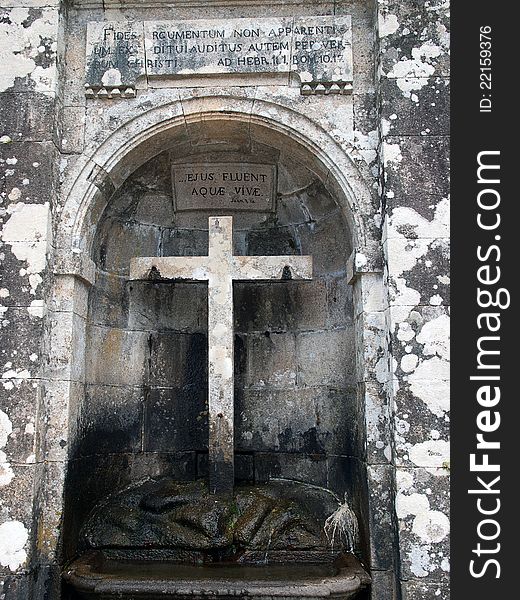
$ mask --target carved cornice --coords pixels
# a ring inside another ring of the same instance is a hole
[[[136,91],[134,86],[112,86],[98,87],[85,85],[85,96],[89,98],[116,99],[121,98],[132,98],[136,97]]]
[[[69,5],[76,9],[92,10],[137,9],[166,8],[164,9],[187,8],[205,8],[220,7],[218,8],[245,6],[243,7],[258,6],[269,6],[273,7],[282,5],[291,6],[299,6],[306,5],[316,7],[321,7],[324,13],[333,14],[336,4],[342,4],[336,0],[284,0],[283,2],[272,0],[69,0]]]
[[[352,93],[353,87],[351,82],[335,82],[325,81],[323,82],[315,81],[313,82],[306,82],[301,84],[301,95],[318,95],[341,94],[348,95]]]

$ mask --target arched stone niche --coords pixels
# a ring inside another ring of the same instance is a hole
[[[207,214],[179,216],[172,210],[170,168],[173,160],[242,160],[276,165],[278,173],[276,212],[253,218],[237,212],[234,244],[236,254],[312,254],[315,260],[314,278],[311,282],[243,283],[235,286],[236,370],[235,421],[236,425],[237,479],[261,481],[274,476],[307,481],[346,495],[360,519],[362,554],[368,563],[375,550],[371,545],[370,480],[367,476],[367,446],[365,408],[368,392],[383,398],[381,390],[374,391],[371,371],[381,358],[384,334],[380,275],[376,274],[377,240],[366,223],[374,216],[369,195],[350,161],[326,134],[305,118],[278,107],[269,107],[268,115],[241,114],[239,101],[230,112],[214,110],[219,101],[229,109],[229,101],[212,99],[198,100],[199,112],[177,118],[175,109],[157,111],[119,129],[79,162],[57,236],[55,303],[72,294],[72,310],[67,324],[73,341],[59,364],[71,374],[63,536],[65,561],[75,555],[79,529],[91,508],[106,494],[145,477],[166,474],[184,480],[204,475],[207,445],[205,408],[206,356],[204,284],[128,282],[129,258],[139,255],[191,255],[207,253]],[[369,336],[366,322],[373,318]]]

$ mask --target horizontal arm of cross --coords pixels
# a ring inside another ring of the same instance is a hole
[[[244,280],[273,280],[296,279],[312,279],[312,256],[302,256],[289,255],[285,256],[233,256],[234,268],[233,279]]]
[[[136,280],[161,279],[208,280],[209,276],[208,257],[202,256],[194,256],[192,257],[146,257],[132,258],[130,262],[130,279]]]

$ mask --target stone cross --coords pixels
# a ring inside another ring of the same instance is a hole
[[[233,318],[233,280],[267,280],[312,279],[312,256],[234,256],[232,245],[232,217],[209,217],[209,256],[131,258],[130,278],[144,280],[151,278],[177,280],[199,280],[208,281],[208,351],[209,367],[208,371],[209,389],[209,478],[210,492],[218,494],[229,494],[233,492],[234,478],[234,343]]]

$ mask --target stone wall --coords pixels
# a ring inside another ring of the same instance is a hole
[[[165,385],[143,385],[144,373],[132,393],[116,394],[112,375],[127,385],[126,364],[104,364],[101,345],[118,350],[131,340],[114,334],[107,340],[98,332],[127,329],[141,336],[143,362],[153,322],[157,323],[153,351],[163,349],[178,303],[195,300],[179,322],[194,356],[204,362],[199,308],[203,306],[203,286],[175,284],[174,290],[134,283],[131,291],[118,269],[126,269],[138,228],[143,252],[154,254],[156,219],[164,219],[169,190],[144,178],[157,212],[149,215],[145,200],[135,214],[134,230],[110,217],[109,199],[124,198],[127,180],[136,188],[138,169],[163,151],[174,147],[191,151],[224,135],[230,151],[238,151],[245,135],[279,153],[279,170],[293,194],[282,195],[279,210],[288,225],[301,224],[297,234],[289,237],[271,228],[268,238],[250,226],[236,239],[237,252],[324,250],[318,263],[326,266],[313,284],[292,284],[294,292],[288,295],[247,284],[236,285],[238,403],[243,414],[265,419],[258,396],[269,406],[277,403],[279,390],[274,379],[261,387],[257,369],[277,374],[278,364],[261,364],[266,344],[293,350],[281,376],[283,397],[291,400],[291,389],[300,389],[306,408],[341,407],[318,425],[310,409],[256,433],[238,422],[237,442],[249,477],[251,456],[256,453],[255,470],[262,477],[262,457],[268,456],[269,474],[295,474],[349,492],[364,532],[363,552],[373,575],[373,600],[448,598],[448,5],[444,0],[260,1],[149,0],[6,0],[0,12],[0,574],[7,600],[57,598],[63,555],[71,556],[80,519],[73,509],[81,486],[85,507],[115,487],[149,474],[167,472],[181,477],[204,469],[203,447],[198,459],[182,434],[174,461],[155,451],[161,446],[165,423],[143,436],[144,411],[130,423],[109,409],[124,402],[136,409],[169,407],[162,390],[178,389],[175,372],[166,375]],[[86,99],[84,87],[86,22],[350,14],[353,20],[353,93],[351,95],[301,96],[299,86],[251,79],[249,83],[216,80],[212,86],[140,89],[135,99]],[[319,239],[284,200],[295,198],[319,224],[330,197],[337,203],[352,238],[352,254],[342,267],[325,263],[338,254],[330,233],[339,222],[333,215]],[[173,254],[205,249],[204,237],[162,234],[161,242]],[[338,384],[336,366],[317,369],[313,356],[333,345],[337,356],[345,350],[344,364],[350,378]],[[340,419],[352,429],[341,440],[328,433]],[[349,334],[338,344],[326,336],[337,336],[338,329]],[[314,174],[303,186],[296,185],[305,170]],[[164,376],[161,365],[153,366],[154,382]],[[265,294],[283,308],[279,313],[267,304]],[[313,457],[296,468],[292,457]],[[295,303],[302,312],[288,325]],[[284,379],[296,362],[296,380]],[[104,235],[113,245],[100,252]],[[337,390],[315,396],[309,389]],[[92,424],[104,423],[106,435]],[[313,300],[303,307],[302,294]],[[109,471],[114,478],[96,477]]]
[[[66,534],[73,548],[82,519],[105,492],[140,478],[151,472],[174,475],[177,479],[193,479],[207,475],[208,424],[207,419],[207,284],[128,281],[130,257],[208,255],[207,212],[175,213],[172,194],[171,163],[174,154],[180,154],[185,162],[201,161],[200,153],[192,156],[177,149],[161,155],[137,170],[114,195],[100,221],[92,255],[98,269],[90,294],[86,333],[85,393],[79,407],[75,438],[70,440],[72,467],[69,484],[74,520]],[[351,479],[338,472],[359,469],[359,463],[351,464],[352,457],[362,458],[362,415],[355,411],[355,358],[351,287],[345,279],[350,235],[336,202],[311,171],[294,172],[287,161],[277,163],[276,213],[234,212],[234,254],[271,255],[312,254],[315,274],[312,281],[235,284],[235,422],[236,480],[261,483],[273,477],[294,478],[333,489],[342,496],[347,493],[362,504],[360,490],[352,490]],[[253,149],[240,155],[247,161],[279,157],[277,152]],[[231,155],[224,145],[212,158],[223,162]]]
[[[394,433],[392,461],[395,465],[396,489],[395,503],[399,532],[400,572],[403,599],[448,598],[449,594],[449,409],[449,176],[449,2],[385,1],[378,2],[379,100],[381,139],[382,197],[384,206],[383,244],[385,255],[385,275],[388,288],[388,307],[386,314],[392,377],[387,383],[391,395]]]
[[[56,105],[59,85],[57,63],[60,17],[58,1],[2,2],[0,13],[0,178],[0,424],[0,579],[5,580],[4,593],[9,597],[28,598],[25,574],[30,568],[31,554],[37,535],[37,520],[35,516],[35,491],[47,468],[36,440],[39,405],[42,401],[41,370],[43,359],[41,351],[48,276],[46,255],[51,246],[51,220],[56,208],[54,191],[60,155],[55,136]]]

